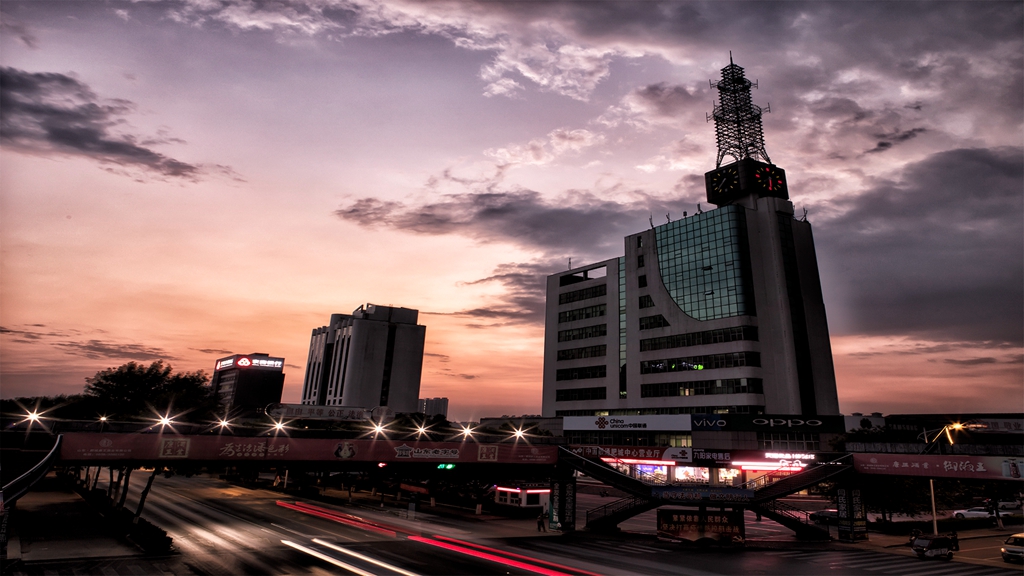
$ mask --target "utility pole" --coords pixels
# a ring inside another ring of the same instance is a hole
[[[930,477],[929,482],[931,497],[932,522],[933,524],[933,534],[938,536],[937,523],[936,506],[935,502],[934,481]]]

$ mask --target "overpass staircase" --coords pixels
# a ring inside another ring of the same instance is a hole
[[[807,512],[780,500],[784,497],[846,473],[852,469],[851,457],[847,455],[836,460],[812,465],[802,471],[780,479],[765,475],[754,479],[739,487],[755,491],[748,508],[763,515],[794,531],[798,538],[813,540],[830,538],[828,532],[810,521]],[[680,503],[663,500],[656,495],[653,487],[666,485],[651,478],[634,478],[620,472],[602,461],[584,457],[574,453],[564,447],[560,447],[559,461],[588,476],[627,493],[629,496],[588,511],[586,517],[586,529],[592,531],[614,531],[622,521],[665,504]]]
[[[852,469],[852,456],[846,455],[835,460],[811,466],[800,472],[772,482],[768,475],[754,479],[743,486],[754,489],[754,496],[750,504],[750,509],[794,531],[798,538],[806,540],[827,540],[832,539],[827,530],[810,521],[808,512],[784,502],[780,499],[791,494],[845,474]]]
[[[58,435],[53,446],[41,460],[30,469],[0,488],[0,510],[5,511],[11,507],[20,497],[26,493],[49,472],[60,456],[60,449],[63,439],[63,435]]]

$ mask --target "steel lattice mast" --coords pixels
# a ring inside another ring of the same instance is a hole
[[[765,149],[762,124],[762,108],[752,103],[751,87],[757,88],[757,83],[746,80],[743,68],[734,64],[730,52],[730,64],[721,70],[722,79],[718,82],[709,81],[710,86],[719,90],[720,104],[714,106],[712,115],[706,116],[709,122],[714,117],[718,150],[716,168],[721,167],[724,156],[732,156],[737,162],[746,158],[759,159],[766,163],[772,164]],[[763,111],[770,112],[770,106]]]

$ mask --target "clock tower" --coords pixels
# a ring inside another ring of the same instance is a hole
[[[751,88],[758,85],[745,78],[743,68],[733,63],[730,56],[730,64],[722,69],[722,79],[717,82],[709,81],[710,87],[719,89],[720,101],[706,119],[715,121],[718,152],[715,169],[704,174],[708,202],[719,206],[727,205],[749,196],[757,198],[771,197],[788,200],[788,189],[784,170],[772,164],[765,149],[761,117],[764,110],[752,103]],[[726,156],[733,158],[734,162],[722,166]]]

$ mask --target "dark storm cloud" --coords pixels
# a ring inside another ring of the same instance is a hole
[[[546,200],[536,191],[519,191],[451,194],[434,201],[420,204],[383,201],[371,198],[360,199],[335,211],[337,217],[368,227],[383,226],[414,233],[431,235],[460,234],[488,242],[509,242],[532,249],[541,250],[549,254],[604,259],[619,254],[623,236],[646,227],[649,216],[667,213],[681,214],[684,209],[691,209],[688,202],[681,200],[663,200],[638,192],[622,194],[635,199],[621,201],[605,200],[587,192],[573,192],[553,201]]]
[[[935,154],[905,167],[898,180],[881,182],[857,197],[837,202],[836,206],[847,211],[841,216],[815,225],[819,259],[839,272],[852,309],[853,332],[873,334],[914,334],[938,341],[969,341],[996,346],[1024,343],[1024,328],[1019,321],[1024,315],[1024,209],[1022,149],[958,149]]]
[[[490,276],[466,284],[473,285],[492,283],[501,285],[506,289],[500,305],[493,307],[462,310],[455,314],[484,319],[494,319],[507,323],[543,324],[546,293],[546,276],[559,269],[558,263],[549,262],[509,263],[499,265]]]
[[[548,260],[523,263],[507,263],[499,265],[490,276],[461,284],[466,285],[498,284],[505,289],[504,294],[495,300],[494,305],[447,312],[423,312],[427,314],[466,317],[476,319],[475,323],[466,324],[472,328],[490,328],[499,326],[521,324],[543,325],[546,291],[546,277],[551,274],[566,267],[566,262]],[[441,362],[448,362],[449,358],[446,354],[426,354],[439,357]]]
[[[865,151],[865,153],[877,153],[891,149],[894,145],[914,138],[919,134],[925,132],[926,128],[915,128],[907,131],[894,130],[891,134],[876,134],[877,137],[883,139],[878,141],[875,148]]]
[[[151,347],[135,344],[122,344],[114,342],[95,340],[89,340],[82,342],[55,342],[53,345],[68,352],[92,359],[99,359],[103,358],[137,360],[166,360],[175,358],[161,348]]]
[[[694,103],[705,95],[701,93],[695,93],[684,86],[676,85],[669,85],[664,82],[660,82],[635,89],[632,95],[636,100],[645,104],[658,116],[674,117],[691,110]]]
[[[134,169],[161,178],[197,181],[203,173],[211,171],[232,175],[230,168],[220,166],[206,167],[179,161],[146,147],[173,141],[167,138],[144,139],[117,131],[125,125],[125,117],[135,106],[126,100],[102,100],[86,85],[73,77],[56,73],[32,73],[4,66],[0,70],[0,142],[9,149],[32,153],[54,153],[86,157],[99,162],[112,171],[120,173]]]

